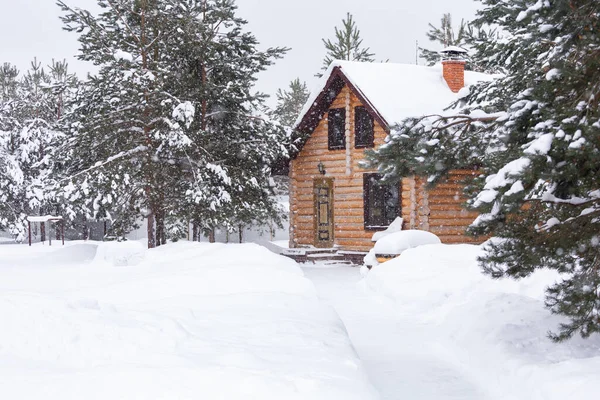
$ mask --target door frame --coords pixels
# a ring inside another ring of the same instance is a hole
[[[314,232],[314,246],[318,248],[331,248],[334,244],[334,178],[315,178],[313,181],[313,198],[314,220],[313,228]],[[319,226],[320,208],[318,200],[317,188],[327,188],[329,201],[328,206],[329,240],[325,241],[319,239]]]

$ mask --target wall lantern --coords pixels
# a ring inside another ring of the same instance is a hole
[[[318,171],[321,173],[319,174],[325,175],[326,172],[324,164],[320,161],[318,165]]]

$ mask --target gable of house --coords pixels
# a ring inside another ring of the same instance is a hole
[[[365,145],[356,142],[356,116],[368,114],[373,122],[373,148],[382,145],[389,131],[389,125],[406,117],[440,112],[457,98],[443,80],[440,69],[407,65],[336,62],[327,72],[321,89],[312,93],[297,123],[297,129],[309,134],[298,155],[290,162],[290,247],[297,247],[321,244],[325,247],[335,245],[347,250],[367,251],[372,247],[371,238],[375,231],[383,228],[389,210],[395,210],[404,220],[404,228],[428,230],[439,235],[447,243],[462,234],[475,215],[462,209],[462,180],[470,171],[455,171],[446,182],[440,184],[433,190],[426,190],[424,180],[417,177],[404,177],[399,185],[384,193],[375,185],[370,184],[376,171],[363,169],[359,164],[364,158]],[[333,135],[338,135],[332,146],[330,124],[338,124],[342,114],[344,144],[334,128]],[[381,203],[385,199],[386,205],[372,203]]]
[[[332,183],[332,211],[335,243],[347,249],[368,248],[373,231],[365,230],[364,221],[363,184],[363,175],[366,171],[359,166],[359,162],[364,159],[364,148],[358,148],[354,145],[355,139],[354,119],[356,108],[364,105],[353,91],[345,84],[330,103],[328,108],[323,111],[314,129],[296,158],[290,164],[290,233],[291,247],[315,244],[315,180],[325,180]],[[328,122],[329,110],[341,109],[345,110],[346,146],[341,149],[329,150]],[[382,144],[388,132],[378,121],[374,120],[373,129],[375,146]],[[325,174],[319,173],[319,163],[323,166]]]

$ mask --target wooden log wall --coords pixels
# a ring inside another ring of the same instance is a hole
[[[374,231],[364,229],[363,174],[376,171],[365,170],[359,166],[359,162],[364,159],[364,149],[356,149],[354,145],[354,108],[363,105],[346,85],[334,100],[330,108],[346,108],[346,148],[339,150],[328,150],[328,135],[327,112],[323,117],[297,157],[290,164],[290,247],[300,247],[314,245],[314,204],[313,179],[322,177],[334,179],[334,243],[344,250],[367,251],[372,248],[371,238]],[[457,171],[450,176],[448,181],[441,184],[431,191],[427,191],[424,179],[417,177],[407,177],[402,180],[400,197],[404,229],[420,229],[429,230],[439,236],[444,243],[471,242],[472,238],[463,236],[465,229],[477,215],[462,209],[461,181],[472,171]],[[387,131],[374,120],[374,142],[376,147],[384,143]],[[323,162],[326,172],[324,176],[320,175],[318,169],[319,162]]]
[[[450,172],[448,179],[439,183],[433,188],[427,189],[425,179],[417,178],[420,183],[417,196],[417,218],[415,222],[416,229],[427,230],[439,236],[443,243],[482,243],[485,238],[474,238],[466,235],[465,232],[468,227],[479,214],[475,212],[468,211],[464,208],[465,198],[463,192],[465,181],[479,172],[473,170],[455,170]]]
[[[468,227],[477,217],[478,213],[471,211],[467,211],[464,207],[466,200],[463,193],[464,181],[480,173],[474,170],[456,170],[451,172],[446,182],[439,183],[436,187],[431,190],[429,195],[431,212],[429,218],[430,231],[439,236],[443,243],[482,243],[486,238],[474,238],[470,236],[466,236],[465,232]]]
[[[322,162],[326,171],[324,178],[334,178],[334,218],[335,222],[334,233],[335,244],[346,250],[367,251],[372,247],[371,237],[375,231],[364,229],[363,178],[364,173],[375,172],[360,168],[359,162],[364,159],[364,149],[356,149],[354,145],[354,108],[363,105],[347,86],[341,90],[329,108],[346,108],[346,148],[339,150],[328,150],[328,135],[327,112],[323,117],[297,157],[290,163],[290,247],[299,247],[314,244],[314,224],[313,179],[321,177],[318,171],[318,163]],[[374,120],[374,146],[382,145],[387,134],[386,130]]]

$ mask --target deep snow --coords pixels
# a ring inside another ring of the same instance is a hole
[[[441,243],[440,239],[434,234],[428,231],[416,230],[405,230],[403,231],[395,232],[387,235],[377,240],[373,248],[374,254],[398,255],[407,249],[429,244],[437,244]]]
[[[559,277],[553,271],[539,271],[530,278],[519,281],[504,280],[498,281],[483,275],[475,262],[480,246],[437,244],[408,249],[398,258],[376,266],[362,279],[357,268],[304,268],[306,275],[314,281],[323,300],[333,305],[346,325],[351,339],[373,383],[380,391],[384,399],[428,399],[561,400],[568,399],[587,400],[597,399],[600,392],[600,337],[596,336],[586,340],[576,337],[567,342],[555,344],[546,337],[547,332],[557,326],[561,319],[550,314],[543,306],[543,289]]]
[[[428,326],[417,321],[413,317],[399,313],[395,302],[388,298],[365,290],[358,267],[320,268],[305,267],[304,272],[316,285],[323,300],[334,307],[344,322],[354,346],[373,384],[380,392],[382,399],[387,400],[417,399],[422,400],[471,400],[483,400],[492,398],[485,393],[485,389],[461,370],[440,356],[443,344],[438,343],[438,334]]]
[[[297,264],[256,245],[232,245],[183,242],[148,251],[139,242],[113,243],[75,242],[62,246],[0,244],[0,399],[198,399],[377,399],[388,399],[595,400],[600,392],[600,337],[554,344],[545,335],[561,321],[543,307],[543,288],[558,276],[550,271],[541,271],[523,281],[494,281],[483,275],[475,261],[480,247],[467,245],[426,245],[404,251],[401,257],[377,266],[363,278],[357,267],[305,266],[301,270]]]
[[[140,253],[137,242],[97,244],[80,242],[62,246],[0,245],[0,398],[5,399],[236,399],[375,399],[378,395],[369,383],[341,322],[333,310],[319,301],[312,283],[304,277],[296,263],[253,244],[238,245],[210,244],[183,242]]]

